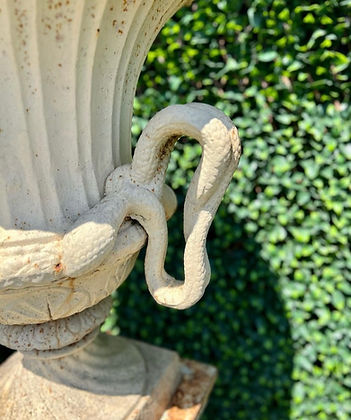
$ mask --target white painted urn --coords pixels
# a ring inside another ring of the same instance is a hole
[[[88,346],[101,346],[95,338],[110,309],[110,294],[124,282],[131,270],[139,251],[146,241],[145,276],[151,295],[162,305],[180,309],[188,308],[200,299],[210,279],[210,271],[206,249],[206,236],[218,206],[240,158],[240,143],[237,132],[229,118],[211,106],[196,103],[171,106],[155,115],[144,130],[131,157],[130,132],[135,89],[144,59],[155,37],[167,19],[188,1],[180,0],[0,0],[0,340],[1,344],[20,351],[22,363],[41,376],[58,377],[57,359],[71,367],[73,355],[81,359]],[[184,234],[186,242],[184,261],[185,279],[180,282],[165,272],[164,263],[167,246],[167,220],[176,209],[175,195],[164,183],[170,153],[180,136],[189,136],[198,140],[203,148],[202,158],[188,191],[184,211]],[[5,375],[0,380],[0,404],[4,406],[4,389],[10,387]],[[73,383],[82,389],[82,381],[76,371]],[[89,390],[100,387],[97,378]]]

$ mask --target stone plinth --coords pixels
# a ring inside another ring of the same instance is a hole
[[[180,361],[178,355],[174,352],[120,337],[100,336],[82,350],[69,356],[53,359],[32,359],[16,353],[0,366],[0,418],[10,420],[32,419],[89,420],[107,419],[116,420],[155,420],[198,419],[207,399],[216,377],[215,368],[189,361]]]
[[[176,391],[173,396],[169,407],[162,416],[161,420],[195,420],[199,419],[205,408],[211,391],[217,378],[217,370],[215,367],[189,360],[182,360],[182,376],[181,381]]]

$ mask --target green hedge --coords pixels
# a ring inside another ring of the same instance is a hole
[[[179,312],[157,306],[145,289],[142,258],[116,298],[116,315],[109,318],[110,327],[116,320],[123,334],[177,350],[182,355],[215,364],[219,369],[219,379],[206,412],[206,419],[299,419],[351,419],[351,260],[350,244],[351,218],[351,124],[350,89],[351,1],[261,0],[254,1],[228,0],[199,0],[189,9],[184,9],[164,28],[148,57],[138,88],[133,131],[135,138],[153,114],[169,104],[200,101],[215,105],[231,117],[239,129],[244,148],[243,157],[210,232],[208,246],[213,273],[211,283],[202,301],[190,310]],[[192,143],[181,142],[173,155],[169,171],[169,181],[177,193],[181,208],[188,183],[199,159],[200,148]],[[181,279],[183,246],[181,212],[169,222],[170,246],[167,262],[169,272]]]

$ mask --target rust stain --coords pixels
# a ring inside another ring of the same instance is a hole
[[[56,39],[57,42],[62,42],[64,38],[63,35],[57,32],[56,35],[55,39]]]
[[[55,264],[54,269],[55,272],[58,273],[62,272],[63,268],[61,261],[60,263]]]
[[[205,404],[216,377],[216,370],[205,365],[192,361],[186,360],[184,363],[189,373],[185,373],[179,386],[172,399],[170,407],[165,414],[165,420],[189,420],[197,418],[202,408]]]
[[[158,164],[159,162],[157,169],[156,167],[156,172],[160,172],[162,170],[163,166],[163,161],[169,157],[175,143],[179,137],[178,135],[173,135],[175,136],[170,137],[158,152],[156,158],[157,156]]]

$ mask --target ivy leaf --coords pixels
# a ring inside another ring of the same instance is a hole
[[[278,55],[276,51],[272,50],[268,50],[270,51],[265,51],[258,54],[258,60],[264,62],[268,62],[272,61],[276,59]]]

